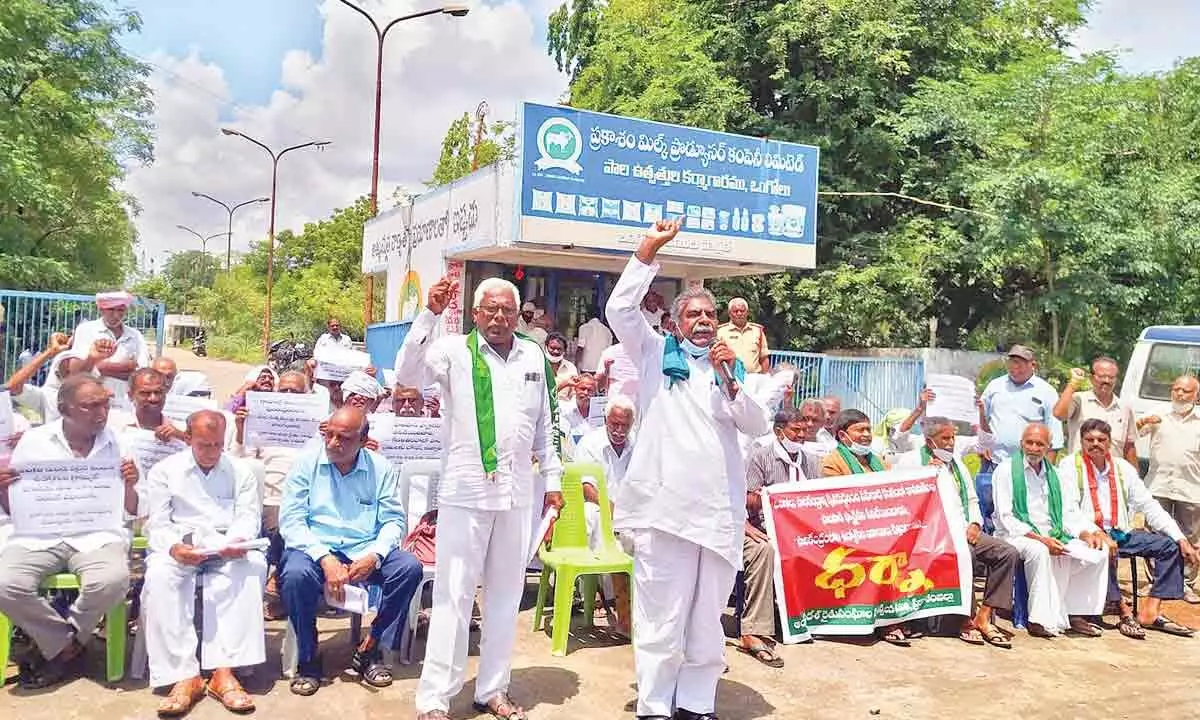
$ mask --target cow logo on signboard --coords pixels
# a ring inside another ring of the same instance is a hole
[[[540,157],[534,164],[539,171],[557,167],[578,176],[583,170],[578,161],[583,149],[582,135],[576,125],[567,118],[559,116],[550,118],[543,122],[536,135],[537,147]]]

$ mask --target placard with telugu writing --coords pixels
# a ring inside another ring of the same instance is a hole
[[[590,425],[597,427],[603,424],[605,419],[605,412],[608,400],[607,396],[592,396],[589,400],[589,407],[588,420]]]
[[[440,459],[442,455],[442,419],[421,417],[410,418],[381,413],[371,415],[369,419],[370,427],[370,436],[380,442],[380,452],[391,461],[398,465],[408,460],[427,459]]]
[[[950,420],[973,425],[979,422],[979,415],[976,403],[976,392],[975,385],[970,379],[953,375],[931,373],[926,375],[926,387],[934,392],[935,396],[926,409],[925,417],[944,417]]]
[[[329,414],[328,402],[323,395],[308,394],[256,392],[247,392],[245,397],[248,416],[245,423],[245,445],[249,447],[276,447],[301,448],[317,434],[320,424]]]
[[[163,459],[188,448],[187,444],[177,438],[166,442],[159,441],[155,435],[154,431],[140,428],[127,428],[121,432],[120,440],[123,452],[132,456],[141,472],[147,472]]]
[[[185,423],[190,415],[201,410],[216,410],[218,406],[217,402],[211,398],[167,394],[162,414],[169,419],[181,423]]]
[[[29,463],[14,468],[20,477],[8,489],[14,536],[60,537],[98,531],[119,531],[123,529],[124,484],[121,477],[119,459],[107,460],[70,459]]]
[[[314,358],[317,364],[314,373],[314,377],[319,380],[344,381],[349,374],[357,370],[363,370],[370,365],[370,356],[365,352],[349,349],[339,346],[327,346],[320,349]]]

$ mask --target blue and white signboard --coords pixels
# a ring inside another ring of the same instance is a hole
[[[520,241],[628,252],[638,245],[646,227],[661,218],[683,217],[684,232],[663,251],[676,256],[808,268],[815,266],[816,200],[819,152],[816,147],[762,139],[553,106],[524,103],[521,115],[522,152],[519,185]]]

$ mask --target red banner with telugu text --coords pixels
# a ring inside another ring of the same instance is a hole
[[[948,614],[969,614],[972,588],[972,562],[957,497],[947,481],[938,477],[935,467],[804,481],[764,488],[764,512],[768,532],[776,549],[775,588],[786,642],[805,640],[810,634],[841,635],[870,634],[876,627],[924,617]]]

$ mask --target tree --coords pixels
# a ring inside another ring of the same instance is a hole
[[[132,264],[135,233],[130,218],[137,208],[135,202],[118,189],[123,162],[150,162],[152,154],[149,136],[150,91],[145,81],[149,69],[120,49],[119,35],[139,30],[140,21],[134,12],[109,10],[106,3],[95,0],[6,0],[0,7],[0,34],[0,238],[0,286],[48,289],[88,289],[120,283]]]
[[[478,151],[479,167],[486,167],[502,160],[511,161],[515,156],[516,139],[512,122],[498,121],[484,126],[477,151],[475,147],[477,127],[473,127],[469,114],[465,113],[452,122],[443,140],[441,155],[432,177],[424,183],[431,189],[445,185],[470,173],[474,156]]]

